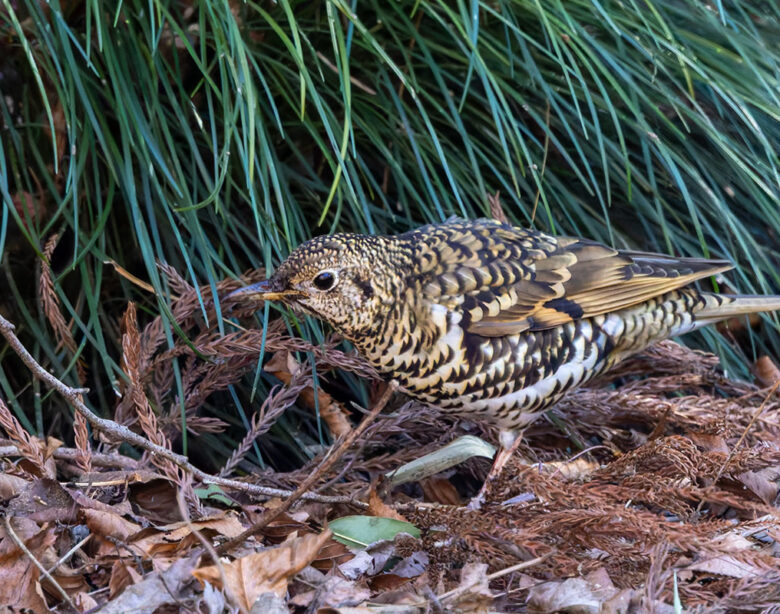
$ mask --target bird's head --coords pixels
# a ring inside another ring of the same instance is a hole
[[[346,337],[353,340],[371,330],[391,308],[399,292],[397,284],[404,279],[397,274],[391,255],[397,251],[390,238],[353,234],[338,234],[318,237],[304,243],[293,251],[268,280],[232,292],[230,298],[280,301],[290,306],[293,310],[307,313],[327,322]]]

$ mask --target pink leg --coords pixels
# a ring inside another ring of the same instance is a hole
[[[517,450],[522,440],[522,431],[510,430],[501,430],[499,435],[500,447],[494,459],[494,462],[479,492],[469,503],[467,507],[476,510],[481,508],[491,484],[501,473],[505,465]]]

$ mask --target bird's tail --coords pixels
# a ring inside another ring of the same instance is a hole
[[[708,293],[702,293],[705,303],[702,308],[695,312],[696,323],[700,326],[711,324],[723,320],[738,316],[761,312],[780,310],[780,296],[740,295],[723,295]]]

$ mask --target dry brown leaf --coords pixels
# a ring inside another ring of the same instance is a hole
[[[4,502],[18,495],[27,485],[28,481],[20,477],[14,476],[4,472],[0,472],[0,501]]]
[[[137,482],[129,485],[128,489],[128,499],[133,505],[139,515],[143,515],[151,521],[156,523],[165,524],[182,520],[177,498],[178,490],[175,484],[168,479],[163,478],[141,483]]]
[[[730,451],[729,447],[723,436],[721,434],[713,433],[702,433],[692,432],[687,435],[697,446],[708,452],[718,452],[727,455]]]
[[[319,415],[326,424],[334,437],[340,437],[350,432],[352,428],[349,418],[349,412],[320,386],[317,387],[317,402],[315,403],[314,388],[310,386],[301,391],[299,399],[301,403],[313,411],[319,410]],[[288,386],[296,373],[301,367],[289,351],[282,351],[274,354],[264,367],[265,371],[272,374]]]
[[[331,538],[322,547],[316,557],[310,564],[318,570],[327,572],[354,558],[355,555],[343,544]]]
[[[615,587],[605,569],[602,567],[583,577],[570,578],[560,581],[545,582],[532,587],[529,591],[528,598],[528,603],[530,611],[540,614],[558,612],[568,612],[580,614],[598,614],[603,611],[604,604],[618,598],[621,591]]]
[[[761,355],[756,361],[754,365],[754,372],[761,385],[765,387],[770,387],[775,385],[780,379],[780,370],[770,357],[766,355]]]
[[[406,583],[410,582],[413,579],[409,577],[404,577],[391,573],[385,573],[373,577],[368,580],[369,585],[372,590],[376,592],[383,592],[391,590],[396,590]]]
[[[456,611],[471,614],[487,614],[493,604],[494,596],[489,587],[489,581],[487,577],[487,564],[481,563],[468,563],[461,569],[460,586],[441,598]]]
[[[736,477],[743,485],[761,500],[768,505],[773,504],[778,495],[778,478],[780,478],[780,468],[776,467],[768,467],[757,471],[751,471],[740,474]]]
[[[72,597],[82,592],[89,592],[90,588],[86,581],[82,570],[73,569],[66,564],[60,564],[55,571],[50,572],[52,576],[59,585]],[[43,578],[40,581],[49,594],[57,594],[55,589],[47,579]],[[51,561],[41,561],[45,566],[50,568],[57,561],[56,558]],[[49,554],[54,554],[55,550],[51,550]]]
[[[261,533],[271,544],[277,544],[282,542],[292,533],[296,532],[302,534],[307,532],[307,526],[304,521],[308,518],[308,514],[304,512],[289,513],[282,514],[264,527]],[[250,523],[254,524],[257,523],[265,511],[266,507],[260,507],[248,506],[243,509]]]
[[[140,526],[123,518],[118,514],[110,510],[82,509],[81,513],[83,520],[93,536],[93,544],[97,544],[94,555],[97,559],[114,557],[117,553],[118,543],[127,544],[130,537],[136,534],[141,530]],[[141,555],[141,550],[130,547],[135,556]]]
[[[203,583],[207,582],[219,588],[226,589],[243,611],[248,612],[258,597],[268,591],[284,597],[289,579],[299,572],[313,561],[322,547],[331,538],[331,530],[326,530],[318,535],[312,534],[290,540],[279,546],[246,556],[221,566],[228,586],[223,586],[222,575],[218,566],[208,566],[193,571],[193,575]]]
[[[723,554],[703,559],[687,566],[685,569],[692,571],[704,572],[737,578],[758,578],[765,574],[768,568],[764,565],[758,565],[751,561],[746,557],[738,557],[731,554]]]
[[[98,537],[110,537],[114,539],[125,541],[141,530],[140,526],[123,518],[118,514],[109,511],[90,509],[84,509],[82,512],[83,519],[92,534]]]
[[[138,565],[136,561],[131,558],[126,560],[118,560],[113,563],[108,584],[109,588],[109,596],[111,600],[123,592],[126,587],[136,584],[143,579],[141,575],[138,571]]]
[[[80,612],[89,612],[96,611],[98,607],[98,603],[89,593],[81,592],[74,597],[73,600],[74,604]]]
[[[404,516],[383,502],[372,485],[369,493],[368,512],[370,515],[398,520],[405,522],[409,522]]]
[[[13,544],[11,549],[0,556],[0,570],[2,570],[2,582],[0,582],[0,604],[16,611],[49,612],[48,608],[42,594],[42,590],[39,582],[40,572],[28,555]],[[51,548],[55,541],[55,535],[53,529],[45,529],[28,539],[22,539],[25,545],[35,559],[41,559],[47,549]],[[10,542],[10,536],[4,539]]]
[[[245,529],[234,514],[225,515],[188,522],[184,521],[161,527],[145,529],[131,540],[133,546],[150,556],[156,558],[163,556],[173,557],[177,553],[199,543],[198,537],[193,532],[198,531],[210,541],[217,535],[228,538],[238,537]]]
[[[455,506],[462,505],[463,501],[457,490],[449,479],[439,476],[430,476],[419,481],[419,484],[422,489],[425,501],[439,503],[445,505],[451,505]]]
[[[15,498],[9,504],[7,513],[12,516],[25,517],[38,522],[57,522],[66,523],[76,521],[76,506],[72,497],[57,481],[47,478],[31,481],[26,488]]]
[[[600,464],[582,457],[569,461],[543,463],[542,471],[559,476],[565,481],[582,481],[590,478],[592,474],[600,468]]]
[[[307,586],[315,586],[314,590],[305,591],[295,596],[290,603],[300,607],[306,607],[308,612],[338,612],[345,611],[352,612],[354,608],[359,607],[371,597],[371,591],[359,585],[352,581],[346,580],[337,575],[323,575],[315,576],[307,574],[305,580]]]
[[[192,577],[193,569],[196,563],[196,557],[188,557],[177,560],[164,571],[155,571],[148,574],[140,581],[128,587],[117,597],[101,607],[100,614],[113,614],[142,613],[164,611],[162,606],[172,606],[174,611],[180,611],[180,605],[192,595]]]

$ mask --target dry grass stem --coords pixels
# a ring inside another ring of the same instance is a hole
[[[66,348],[71,357],[77,356],[78,346],[68,325],[62,315],[60,301],[55,289],[51,267],[51,258],[59,240],[59,234],[54,234],[47,241],[43,251],[43,257],[40,264],[41,268],[38,287],[39,295],[44,313],[55,334],[58,343]],[[86,370],[82,361],[78,360],[76,364],[79,383],[83,385],[86,380]]]
[[[114,441],[127,443],[140,448],[154,456],[158,456],[168,460],[186,472],[191,473],[205,484],[213,484],[259,496],[270,497],[286,497],[292,495],[292,491],[254,485],[209,474],[190,464],[186,457],[150,441],[134,432],[127,427],[112,420],[101,418],[86,406],[81,396],[84,390],[71,388],[46,371],[32,356],[14,333],[14,326],[0,315],[0,333],[7,341],[9,345],[31,371],[35,377],[63,396],[76,411],[82,414],[92,427]],[[298,497],[328,503],[350,503],[352,498],[337,496],[324,496],[311,493],[303,493]]]
[[[278,506],[265,512],[259,521],[252,527],[237,537],[223,544],[218,551],[220,555],[243,543],[247,539],[259,533],[270,523],[288,510],[299,499],[324,475],[341,459],[344,454],[364,432],[384,408],[397,388],[397,384],[393,382],[389,384],[370,412],[366,414],[360,424],[330,450],[328,454],[312,473],[302,482],[297,489]]]
[[[43,451],[43,446],[41,442],[29,434],[22,426],[5,403],[0,398],[0,424],[6,432],[10,439],[16,443],[16,448],[21,456],[31,463],[35,467],[40,477],[46,475],[45,459]]]

